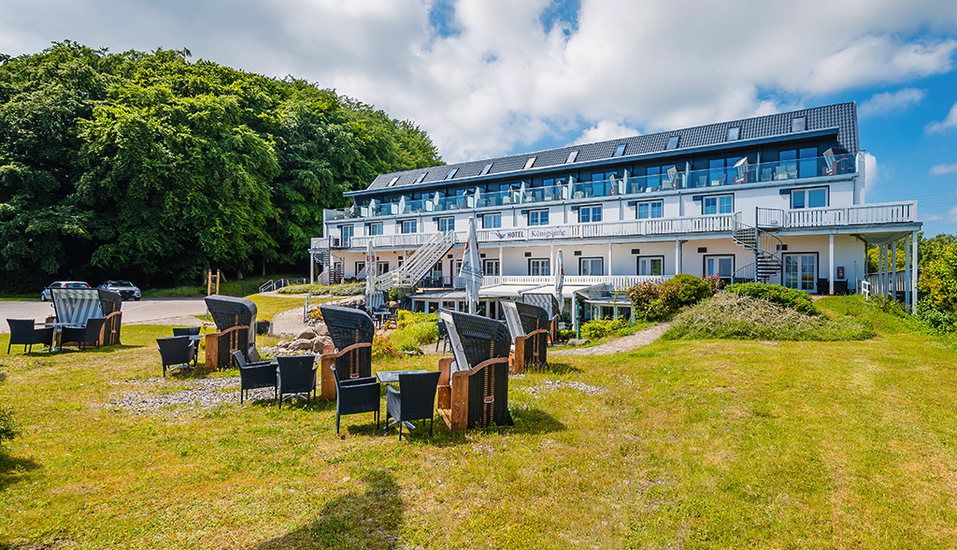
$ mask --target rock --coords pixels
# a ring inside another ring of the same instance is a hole
[[[584,345],[588,343],[588,339],[573,338],[568,340],[567,344],[570,346],[579,346]]]
[[[322,343],[323,347],[326,346],[332,346],[333,342],[330,336],[326,335],[324,336],[320,336],[319,338]]]
[[[310,327],[304,329],[296,336],[296,340],[303,339],[310,340],[316,337],[317,335],[315,328]]]
[[[303,350],[313,350],[313,344],[312,340],[306,339],[297,339],[293,341],[289,347],[290,349]]]
[[[316,335],[321,336],[319,337],[325,336],[329,336],[330,333],[328,328],[324,322],[317,321],[314,327]]]

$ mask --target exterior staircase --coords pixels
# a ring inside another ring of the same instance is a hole
[[[455,233],[451,232],[436,233],[418,249],[408,257],[401,267],[377,277],[375,283],[375,288],[379,290],[387,290],[398,287],[410,288],[425,276],[437,262],[441,260],[452,248],[456,241]]]
[[[756,282],[765,282],[782,271],[783,264],[780,253],[782,243],[778,237],[760,229],[736,221],[732,237],[733,241],[738,245],[755,253],[755,262],[747,265],[735,271],[734,276],[735,280],[743,278],[750,279]]]

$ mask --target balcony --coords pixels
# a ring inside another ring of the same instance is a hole
[[[487,192],[477,188],[464,190],[464,194],[448,197],[438,193],[428,200],[412,200],[403,196],[396,202],[383,203],[373,199],[368,205],[324,211],[324,221],[329,221],[395,216],[442,213],[452,213],[462,210],[520,205],[539,205],[557,200],[584,200],[667,191],[711,188],[724,186],[763,183],[780,183],[795,180],[852,174],[856,172],[855,155],[839,154],[813,158],[755,164],[744,164],[727,168],[694,170],[689,172],[673,169],[664,174],[638,177],[632,176],[602,181],[573,182],[547,187],[528,187],[524,184],[513,186],[509,191]]]
[[[757,225],[763,229],[774,228],[788,229],[839,226],[852,226],[909,223],[917,222],[917,201],[910,201],[901,203],[887,203],[841,207],[826,207],[788,210],[757,208]]]

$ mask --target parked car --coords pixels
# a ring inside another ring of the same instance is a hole
[[[91,288],[88,283],[80,281],[56,281],[44,289],[41,293],[41,301],[45,302],[48,301],[52,301],[52,296],[50,290],[52,288],[85,288],[87,289]]]
[[[130,281],[116,280],[111,280],[103,283],[97,288],[107,290],[120,294],[122,300],[132,299],[137,301],[141,299],[141,290]]]

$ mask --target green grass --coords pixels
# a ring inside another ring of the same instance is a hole
[[[206,412],[172,407],[159,416],[139,416],[109,403],[160,372],[154,338],[167,335],[168,327],[124,326],[124,346],[50,356],[42,354],[0,356],[0,402],[13,408],[23,431],[0,457],[0,547],[39,548],[927,548],[953,547],[957,526],[957,430],[953,421],[957,403],[957,349],[948,341],[909,330],[886,332],[876,324],[877,338],[858,342],[659,341],[634,352],[594,357],[555,357],[550,367],[511,378],[509,400],[516,426],[453,435],[438,419],[433,441],[416,432],[406,439],[373,434],[370,415],[344,416],[341,439],[334,435],[334,403],[277,408],[271,403],[230,403]],[[376,369],[435,368],[435,357],[395,359],[375,364]],[[170,392],[178,374],[151,391]],[[818,305],[829,312],[844,306],[837,300]]]
[[[260,276],[251,276],[235,280],[229,279],[224,273],[224,282],[220,283],[219,291],[220,295],[236,296],[240,297],[259,292],[260,286],[270,280],[302,278],[302,274],[291,274]],[[157,289],[143,289],[142,294],[143,298],[205,297],[207,292],[207,284]]]

